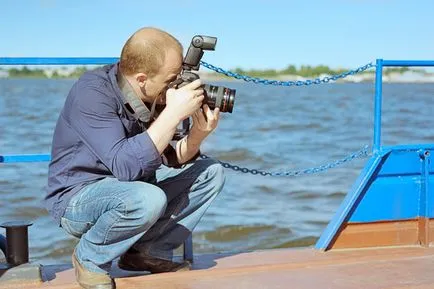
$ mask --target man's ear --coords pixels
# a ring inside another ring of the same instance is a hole
[[[138,83],[140,87],[144,87],[148,78],[146,74],[144,73],[137,73],[135,76],[135,78]]]

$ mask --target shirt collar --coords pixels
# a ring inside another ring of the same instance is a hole
[[[122,74],[118,67],[119,65],[118,63],[110,70],[110,78],[121,101],[124,107],[128,114],[144,123],[148,123],[151,119],[151,112],[137,95],[126,78]]]

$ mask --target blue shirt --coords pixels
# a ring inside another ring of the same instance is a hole
[[[49,165],[47,192],[44,203],[51,216],[60,224],[60,219],[63,215],[71,197],[87,184],[108,177],[114,177],[122,181],[133,181],[138,180],[149,181],[154,180],[156,170],[162,163],[162,158],[145,129],[124,106],[121,96],[121,90],[117,82],[118,64],[112,64],[83,74],[70,90],[57,122],[53,138],[51,156],[52,160]]]

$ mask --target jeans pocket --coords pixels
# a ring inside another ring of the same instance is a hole
[[[75,237],[79,238],[91,228],[94,224],[90,222],[73,221],[68,219],[62,216],[61,221],[61,227],[68,233]]]

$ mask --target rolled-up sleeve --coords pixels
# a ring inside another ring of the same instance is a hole
[[[152,175],[161,164],[161,157],[153,142],[146,131],[131,137],[127,137],[123,124],[118,113],[118,104],[112,96],[106,95],[102,89],[90,86],[85,88],[81,87],[79,90],[80,95],[76,97],[69,107],[69,113],[66,113],[68,121],[72,128],[78,135],[80,139],[89,149],[112,173],[116,178],[122,181],[131,181],[146,178]]]

